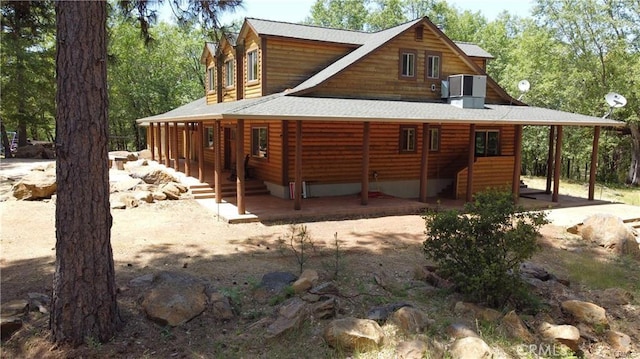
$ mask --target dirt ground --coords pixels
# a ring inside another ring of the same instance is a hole
[[[80,348],[54,348],[48,340],[48,314],[33,313],[20,331],[3,344],[1,357],[96,358],[106,357],[139,358],[164,358],[343,357],[324,343],[321,337],[322,322],[307,322],[300,332],[275,341],[268,341],[257,323],[273,314],[275,307],[267,303],[258,303],[251,297],[251,292],[264,274],[274,271],[288,271],[298,274],[298,264],[288,248],[278,244],[278,240],[290,232],[289,224],[268,225],[256,223],[230,225],[219,220],[192,199],[161,202],[124,210],[113,210],[112,242],[119,295],[119,306],[125,325],[111,342],[103,344],[91,341]],[[345,314],[362,317],[371,306],[389,302],[424,298],[428,293],[387,293],[373,281],[373,273],[383,273],[398,282],[411,283],[415,267],[427,264],[421,249],[424,238],[424,220],[418,215],[376,218],[304,223],[316,247],[305,267],[318,270],[324,280],[331,279],[336,234],[341,252],[340,289],[345,299],[342,305]],[[55,260],[55,205],[53,201],[5,201],[0,203],[0,258],[2,303],[15,299],[26,299],[29,292],[50,294]],[[145,318],[138,303],[141,294],[127,284],[132,278],[162,270],[183,272],[207,279],[217,288],[234,299],[239,310],[238,319],[227,323],[215,322],[207,312],[180,327],[170,329],[154,324]],[[450,297],[443,301],[437,299],[418,304],[434,315],[450,305]],[[549,225],[544,228],[545,242],[566,237],[565,229]]]

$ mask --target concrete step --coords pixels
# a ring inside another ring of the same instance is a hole
[[[195,199],[200,199],[215,198],[215,189],[210,185],[206,183],[203,183],[190,186],[191,192]],[[250,181],[245,184],[245,196],[251,196],[269,194],[270,192],[264,183],[260,181]],[[237,187],[235,183],[223,183],[220,190],[223,198],[228,197],[235,197],[237,194]]]

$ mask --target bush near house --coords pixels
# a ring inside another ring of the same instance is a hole
[[[423,243],[423,249],[427,258],[436,262],[440,273],[455,283],[458,291],[470,300],[482,302],[494,307],[502,307],[509,302],[516,304],[524,297],[519,272],[520,264],[533,255],[538,248],[537,241],[540,227],[548,222],[543,212],[525,212],[515,204],[511,193],[494,189],[488,191],[476,194],[474,201],[466,204],[463,211],[453,210],[428,212],[424,216],[426,227],[426,239]]]

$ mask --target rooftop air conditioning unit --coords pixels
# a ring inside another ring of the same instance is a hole
[[[452,75],[448,77],[449,87],[449,103],[455,106],[463,108],[484,108],[484,101],[486,94],[486,76],[482,75]]]

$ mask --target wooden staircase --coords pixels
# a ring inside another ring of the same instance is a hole
[[[215,186],[208,183],[202,183],[190,186],[191,193],[195,199],[202,199],[215,198]],[[256,180],[247,180],[245,183],[245,196],[251,196],[269,194],[270,192],[264,183],[264,182]],[[225,182],[221,184],[221,190],[222,198],[236,197],[237,193],[237,187],[235,182]]]
[[[640,218],[633,218],[629,219],[623,220],[624,223],[639,231],[640,231]]]

